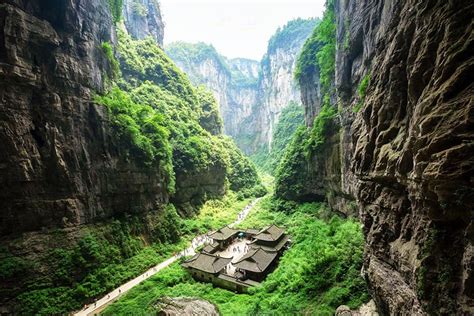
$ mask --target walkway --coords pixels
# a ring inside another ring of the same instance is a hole
[[[119,297],[132,288],[173,263],[182,255],[195,255],[195,249],[209,241],[205,236],[197,236],[192,241],[190,247],[182,251],[178,254],[170,258],[151,268],[141,275],[131,280],[109,293],[86,308],[73,314],[75,315],[80,316],[96,315],[101,312],[105,307],[118,299]],[[251,210],[260,199],[258,198],[245,207],[238,215],[236,220],[228,226],[233,227],[243,221]]]

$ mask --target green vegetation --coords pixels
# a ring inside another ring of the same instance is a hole
[[[108,112],[112,134],[111,142],[126,162],[131,162],[162,177],[167,195],[178,195],[177,175],[207,175],[217,169],[224,172],[213,176],[221,177],[222,187],[219,194],[227,190],[227,196],[221,200],[207,202],[201,208],[201,216],[183,219],[172,204],[164,205],[158,210],[141,214],[116,216],[99,224],[82,227],[76,231],[44,232],[52,249],[33,258],[34,266],[28,277],[23,279],[18,277],[30,268],[29,261],[5,252],[0,252],[1,279],[7,283],[21,284],[14,288],[19,314],[35,314],[40,315],[65,314],[80,307],[165,259],[172,253],[184,247],[184,243],[196,234],[217,228],[234,220],[238,212],[251,200],[246,197],[265,194],[253,165],[237,148],[231,140],[221,135],[222,125],[216,102],[208,91],[192,86],[185,74],[181,72],[151,38],[135,42],[123,31],[119,29],[117,49],[121,68],[106,94],[95,96],[94,101],[105,106]],[[113,68],[117,66],[112,47],[109,43],[103,43],[101,49]],[[211,195],[208,191],[202,190],[199,203],[192,205],[198,211],[199,204],[208,200]],[[119,2],[114,0],[110,5],[113,10]],[[239,190],[238,195],[227,189]]]
[[[222,137],[223,144],[227,149],[229,156],[228,164],[229,168],[229,175],[230,189],[237,192],[243,189],[251,189],[257,185],[261,185],[260,184],[257,172],[253,164],[242,153],[235,145],[232,140],[228,137]]]
[[[108,0],[108,2],[113,19],[113,22],[116,23],[120,21],[121,19],[122,8],[123,4],[123,0]]]
[[[123,147],[128,149],[130,155],[133,155],[146,164],[158,164],[167,178],[173,182],[173,175],[171,159],[171,147],[168,140],[169,132],[164,122],[164,116],[156,111],[150,106],[136,103],[132,101],[130,95],[121,90],[115,86],[106,96],[96,96],[95,101],[100,104],[106,105],[112,118],[113,127],[119,139],[124,143]]]
[[[112,46],[109,42],[103,42],[101,46],[102,50],[108,61],[110,65],[112,73],[112,78],[117,78],[120,74],[120,66],[118,60],[115,58]]]
[[[305,126],[300,126],[296,131],[291,142],[288,146],[284,155],[277,169],[275,179],[275,195],[286,200],[298,200],[298,198],[305,195],[308,178],[309,177],[307,156],[303,145],[308,137],[308,131]]]
[[[148,12],[148,8],[140,2],[137,0],[135,0],[132,4],[132,9],[134,14],[138,16],[145,17],[147,16]]]
[[[250,203],[252,199],[248,198],[244,199],[239,199],[238,193],[230,192],[227,195],[220,199],[208,200],[201,208],[198,215],[194,217],[183,219],[182,229],[181,230],[184,235],[189,237],[208,232],[213,229],[216,229],[235,221],[237,215],[244,207]]]
[[[199,86],[196,90],[198,100],[200,104],[199,123],[204,129],[213,135],[221,134],[223,129],[223,121],[220,114],[218,105],[216,100],[211,92],[207,90],[204,86]]]
[[[220,117],[217,104],[211,93],[200,87],[194,88],[187,78],[155,43],[150,39],[136,41],[119,29],[119,50],[124,77],[120,82],[121,89],[115,87],[107,95],[96,98],[97,102],[108,106],[118,131],[119,139],[137,149],[137,153],[142,154],[140,159],[154,166],[158,164],[170,181],[169,190],[173,193],[174,172],[184,174],[193,174],[197,172],[206,172],[215,168],[227,170],[226,175],[232,189],[251,189],[259,184],[258,174],[247,171],[255,168],[242,154],[235,154],[238,150],[232,142],[220,136],[222,129],[222,121]],[[246,184],[235,184],[238,178],[242,179]],[[250,180],[253,175],[256,179]]]
[[[304,110],[301,104],[291,101],[282,111],[273,133],[271,147],[269,153],[266,147],[251,157],[259,169],[270,174],[274,174],[278,166],[280,161],[284,155],[286,149],[291,140],[294,133],[298,127],[304,125]]]
[[[323,98],[332,92],[331,86],[334,79],[335,67],[336,32],[334,8],[334,0],[326,0],[326,9],[324,13],[322,21],[317,25],[312,34],[305,43],[298,59],[295,71],[295,77],[300,83],[311,78],[316,71],[319,71],[319,75],[320,79]]]
[[[365,101],[366,93],[367,88],[370,82],[370,73],[369,73],[364,76],[360,82],[357,90],[358,94],[359,100],[356,106],[354,106],[353,111],[355,113],[359,112],[363,105]]]
[[[307,154],[309,156],[313,153],[317,152],[325,142],[327,138],[327,135],[334,126],[334,119],[337,113],[335,108],[329,105],[324,105],[321,109],[320,113],[316,116],[314,120],[313,125],[309,133],[309,137],[306,142],[304,146]]]
[[[49,267],[49,273],[28,284],[25,292],[18,296],[19,314],[40,315],[62,314],[81,307],[83,302],[89,302],[97,296],[111,290],[125,281],[134,277],[154,265],[162,261],[171,253],[177,249],[178,244],[171,244],[179,241],[181,221],[173,207],[169,206],[153,219],[155,225],[151,225],[138,217],[130,217],[112,220],[104,224],[89,228],[82,232],[82,236],[71,249],[57,248],[50,250],[41,260],[43,265]],[[142,235],[147,235],[149,240],[155,242],[153,246],[147,247],[142,239]]]
[[[0,280],[3,281],[14,278],[21,278],[21,274],[25,273],[31,266],[31,262],[28,261],[20,257],[15,256],[10,253],[6,248],[0,246]]]
[[[359,224],[351,220],[345,220],[335,217],[325,220],[320,219],[320,214],[325,212],[325,207],[318,204],[295,205],[291,212],[285,213],[274,210],[274,201],[267,197],[259,203],[246,221],[241,226],[246,227],[264,226],[273,223],[287,227],[294,244],[283,256],[278,267],[264,282],[261,287],[253,288],[250,294],[235,294],[226,290],[214,287],[210,284],[197,282],[192,279],[186,271],[176,264],[168,268],[131,290],[121,299],[107,308],[102,314],[107,315],[116,315],[153,314],[158,312],[154,304],[164,296],[185,296],[198,297],[208,300],[217,305],[222,315],[254,315],[258,314],[289,315],[296,314],[333,315],[336,308],[343,303],[355,308],[368,300],[364,282],[359,273],[362,263],[363,239]]]
[[[160,212],[141,218],[137,216],[129,216],[86,228],[81,232],[81,236],[73,248],[58,248],[48,251],[41,260],[41,265],[49,268],[47,275],[36,275],[34,280],[28,283],[26,291],[18,296],[18,314],[37,315],[63,314],[80,308],[84,302],[90,302],[95,298],[115,288],[126,281],[135,277],[147,269],[163,261],[175,252],[182,250],[195,235],[204,233],[234,221],[238,214],[252,199],[238,200],[236,194],[231,192],[220,200],[209,200],[203,206],[198,216],[184,219],[178,216],[174,207],[170,205]],[[6,281],[12,280],[32,266],[25,259],[14,257],[3,249],[0,253],[1,280]],[[66,235],[51,233],[51,238],[63,239]]]
[[[315,26],[319,21],[318,19],[312,19],[314,18],[306,19],[298,18],[288,22],[285,26],[278,28],[275,34],[273,34],[268,43],[267,53],[271,54],[275,52],[277,48],[287,49],[300,42],[308,37]]]
[[[299,127],[294,134],[290,143],[286,148],[284,155],[279,164],[276,172],[275,191],[277,197],[294,201],[311,199],[311,195],[307,188],[309,184],[310,176],[309,166],[311,157],[315,154],[320,153],[330,133],[334,130],[335,123],[336,111],[331,105],[324,105],[319,113],[315,118],[312,128],[308,129],[304,126]]]
[[[334,93],[333,86],[335,71],[336,31],[334,7],[334,0],[326,0],[326,8],[322,20],[314,29],[312,34],[306,41],[298,58],[294,76],[300,85],[313,82],[315,74],[319,73],[319,80],[321,84],[321,111],[314,119],[312,128],[308,131],[302,127],[295,135],[277,170],[275,192],[278,197],[290,200],[301,200],[312,199],[310,192],[306,189],[310,177],[309,160],[321,151],[328,137],[337,127],[335,120],[337,113],[336,109],[331,103],[331,97]]]

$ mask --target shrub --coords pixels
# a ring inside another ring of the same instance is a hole
[[[305,43],[297,60],[294,76],[300,84],[305,81],[311,79],[314,73],[318,71],[321,84],[321,92],[324,97],[327,94],[332,93],[331,88],[334,79],[335,67],[336,31],[334,7],[334,0],[326,0],[326,9],[323,15],[323,19],[314,29],[312,34]]]
[[[307,138],[308,132],[305,126],[301,126],[296,131],[291,142],[287,148],[283,158],[280,163],[277,169],[275,179],[275,196],[289,200],[294,200],[303,195],[304,194],[308,179],[308,164],[303,145]]]
[[[123,4],[123,0],[108,0],[109,7],[113,18],[113,22],[116,23],[120,21],[121,19],[122,8]]]
[[[318,151],[325,142],[327,137],[327,135],[330,131],[331,127],[334,127],[334,119],[337,113],[335,108],[329,105],[324,105],[321,109],[320,113],[316,116],[314,120],[313,125],[309,133],[309,137],[304,145],[305,151],[308,157],[312,153]]]
[[[134,103],[129,94],[115,86],[109,93],[103,96],[96,96],[94,101],[107,107],[111,116],[112,121],[116,136],[122,143],[124,148],[128,148],[129,153],[133,154],[137,158],[137,162],[142,162],[149,166],[156,165],[160,167],[168,182],[170,191],[173,191],[174,177],[171,159],[171,148],[169,140],[169,133],[163,116],[148,105]]]
[[[119,76],[120,72],[120,67],[119,63],[115,57],[114,54],[112,46],[109,42],[103,42],[101,46],[102,50],[108,61],[110,65],[112,72],[112,78],[115,78]]]
[[[287,228],[292,240],[292,247],[284,253],[275,271],[268,276],[261,286],[250,289],[250,294],[238,294],[216,287],[211,284],[194,281],[184,269],[176,264],[165,270],[131,290],[122,298],[104,310],[104,315],[131,314],[147,313],[152,314],[157,312],[157,302],[164,296],[176,297],[181,296],[199,297],[217,305],[221,315],[293,315],[300,314],[323,315],[333,315],[337,307],[343,304],[355,309],[368,300],[365,283],[359,273],[362,265],[363,239],[360,225],[357,221],[333,217],[327,221],[319,220],[318,215],[327,207],[317,203],[294,204],[291,212],[283,213],[274,210],[274,203],[268,196],[260,202],[240,227],[262,227],[274,223]]]
[[[370,82],[370,73],[367,73],[362,79],[357,89],[359,100],[356,105],[355,107],[354,105],[353,112],[355,113],[359,112],[363,105],[365,101],[366,93],[367,88]]]

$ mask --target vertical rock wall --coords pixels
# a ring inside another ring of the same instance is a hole
[[[150,36],[161,46],[163,46],[164,30],[164,24],[162,19],[160,6],[158,0],[123,0],[123,7],[122,14],[125,25],[128,32],[134,39],[144,39],[145,37]]]
[[[421,313],[474,314],[474,287],[472,271],[473,263],[472,255],[474,202],[473,179],[474,173],[473,100],[474,88],[473,81],[468,79],[474,70],[473,44],[474,36],[473,28],[474,4],[457,1],[386,1],[382,3],[368,3],[364,6],[354,5],[354,11],[347,8],[363,21],[371,20],[370,24],[352,19],[350,34],[363,34],[350,40],[361,53],[347,58],[347,65],[360,69],[370,65],[371,82],[364,106],[353,123],[353,160],[352,169],[358,181],[356,188],[367,243],[365,267],[370,287],[381,310],[385,312],[407,314]],[[341,85],[357,78],[357,72],[342,73]],[[393,290],[393,283],[399,284],[398,290]]]
[[[336,71],[335,80],[339,127],[330,138],[338,137],[338,142],[328,142],[334,150],[322,152],[318,158],[327,162],[323,166],[313,163],[313,177],[319,177],[334,194],[327,196],[332,207],[339,210],[356,200],[366,239],[364,271],[371,292],[382,314],[405,315],[437,314],[452,315],[474,314],[473,240],[474,196],[473,184],[474,166],[473,105],[474,86],[471,77],[474,70],[473,43],[474,36],[472,20],[474,9],[473,3],[457,1],[369,1],[335,0],[337,35]],[[319,112],[318,85],[308,79],[306,85],[302,85],[302,100],[306,108],[308,126]],[[369,75],[370,81],[366,95],[362,98],[357,91],[362,79]],[[359,103],[363,104],[360,110],[356,110]],[[330,165],[340,166],[331,170]]]
[[[107,1],[88,0],[75,3],[61,0],[38,2],[11,0],[0,3],[0,182],[3,188],[0,194],[0,235],[39,229],[45,227],[66,227],[90,222],[95,219],[125,212],[150,210],[167,201],[166,181],[156,169],[146,167],[132,157],[127,157],[112,137],[105,108],[91,103],[94,92],[103,90],[103,81],[110,67],[101,47],[101,43],[113,41],[114,33]]]

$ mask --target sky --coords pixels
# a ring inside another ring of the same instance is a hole
[[[213,45],[219,53],[230,58],[240,57],[260,60],[266,50],[268,40],[278,27],[295,18],[321,17],[324,9],[325,0],[216,0],[159,0],[165,27],[164,41],[165,45],[175,41],[182,41],[194,43],[203,42]]]

